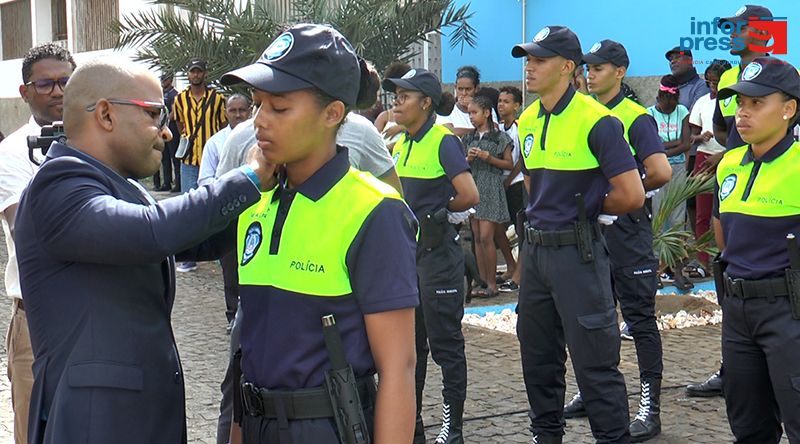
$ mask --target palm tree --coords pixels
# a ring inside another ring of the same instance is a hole
[[[289,8],[280,8],[276,0],[153,0],[152,4],[163,7],[128,14],[110,25],[118,37],[116,48],[137,48],[136,58],[154,67],[158,67],[168,72],[180,72],[191,57],[200,57],[209,61],[209,79],[218,79],[223,73],[253,62],[285,25],[303,22],[330,23],[346,36],[361,56],[372,62],[379,71],[395,60],[413,57],[408,48],[430,33],[450,28],[451,46],[476,46],[476,31],[467,23],[473,13],[469,11],[469,4],[457,7],[454,0],[293,0]]]
[[[652,223],[653,235],[653,247],[659,261],[677,272],[681,269],[684,261],[700,252],[705,252],[713,255],[717,252],[714,242],[712,229],[696,240],[694,234],[682,225],[668,227],[664,226],[669,216],[679,205],[685,205],[686,200],[699,194],[714,192],[714,174],[699,174],[697,175],[675,177],[659,192],[663,194],[660,205],[655,211],[655,216]]]

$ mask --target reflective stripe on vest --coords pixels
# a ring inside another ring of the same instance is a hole
[[[528,170],[543,168],[550,170],[575,171],[599,168],[599,162],[591,151],[588,142],[588,136],[595,124],[603,117],[613,115],[607,107],[593,99],[577,92],[565,109],[559,115],[551,114],[545,129],[546,116],[539,117],[540,100],[537,100],[524,111],[519,120],[519,134],[524,164]],[[546,136],[546,147],[542,145],[542,135]]]
[[[629,132],[636,119],[643,115],[649,115],[644,107],[626,97],[611,110],[623,123],[625,133],[625,137],[631,147],[631,151],[634,156],[637,155],[636,148],[630,144],[630,136]]]
[[[401,199],[396,190],[366,173],[350,168],[347,174],[321,198],[315,202],[298,192],[294,197],[283,227],[277,254],[270,254],[271,235],[278,211],[280,199],[273,200],[274,190],[262,194],[261,200],[241,214],[238,223],[237,248],[239,264],[239,280],[241,285],[271,286],[286,291],[316,296],[343,296],[353,293],[346,261],[348,250],[369,215],[386,198]]]
[[[738,65],[725,71],[721,76],[718,86],[718,91],[733,85],[738,82],[741,69],[739,65]],[[736,95],[734,95],[723,100],[719,100],[719,104],[723,117],[734,117],[737,108]]]
[[[439,148],[444,137],[453,133],[442,125],[434,124],[418,143],[410,139],[405,132],[396,143],[394,149],[393,158],[398,177],[403,178],[426,179],[434,179],[447,175],[440,161]]]
[[[800,143],[795,142],[786,152],[773,161],[761,163],[756,179],[750,183],[756,162],[740,165],[749,148],[744,146],[727,151],[717,168],[717,182],[719,189],[718,193],[720,214],[727,213],[735,213],[753,216],[768,217],[783,217],[800,215],[800,195],[797,191],[800,186]]]

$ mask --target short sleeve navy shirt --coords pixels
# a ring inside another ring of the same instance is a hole
[[[433,179],[427,179],[400,177],[403,188],[405,199],[418,219],[422,220],[425,215],[434,213],[445,207],[456,193],[451,181],[458,175],[471,169],[466,160],[462,143],[455,135],[446,135],[441,141],[438,154],[440,163],[446,175]],[[408,156],[416,155],[414,150],[429,132],[435,123],[435,119],[431,117],[413,137],[406,133],[410,146]],[[396,162],[402,162],[405,160],[397,158]]]
[[[322,386],[325,372],[331,366],[322,334],[321,316],[331,313],[335,314],[347,358],[358,378],[376,373],[367,335],[364,315],[414,307],[419,303],[415,263],[417,223],[410,210],[402,200],[385,198],[366,219],[346,254],[346,263],[350,277],[351,294],[337,297],[316,296],[289,291],[269,286],[241,285],[242,323],[241,338],[242,352],[242,369],[245,379],[261,388],[290,390]],[[350,167],[346,149],[340,148],[338,154],[301,185],[293,189],[284,188],[275,193],[282,202],[289,202],[286,215],[278,216],[275,226],[292,211],[293,194],[298,193],[316,202],[342,179]],[[324,223],[335,223],[335,214],[320,214],[308,221],[309,236],[324,235]],[[342,202],[342,211],[346,211],[347,203]],[[286,254],[279,249],[277,254]]]

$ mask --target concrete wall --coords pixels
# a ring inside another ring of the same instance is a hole
[[[19,97],[17,98],[0,98],[0,130],[6,137],[29,120],[31,114],[28,105]]]

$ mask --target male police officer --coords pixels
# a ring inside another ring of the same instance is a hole
[[[521,116],[519,123],[526,186],[531,197],[527,207],[525,255],[519,302],[518,336],[520,341],[524,378],[530,407],[531,428],[537,443],[561,443],[564,428],[563,405],[565,390],[565,343],[569,346],[577,381],[582,393],[594,437],[600,442],[629,442],[627,398],[624,379],[618,369],[620,340],[611,288],[609,259],[596,220],[600,213],[624,214],[642,207],[645,201],[642,183],[620,122],[606,107],[587,96],[576,93],[569,81],[583,54],[577,36],[565,26],[550,26],[542,29],[531,42],[514,46],[513,57],[526,57],[526,89],[541,96]]]
[[[643,441],[660,434],[660,388],[663,369],[661,340],[655,317],[655,299],[658,262],[653,253],[651,215],[647,205],[619,218],[604,231],[608,246],[612,270],[613,286],[625,320],[635,341],[641,381],[641,395],[638,414],[630,426],[632,441]],[[582,59],[588,66],[588,88],[598,101],[610,109],[622,120],[646,190],[658,189],[671,179],[671,170],[654,120],[641,105],[625,97],[621,90],[621,83],[629,65],[629,58],[622,44],[609,40],[604,40],[595,44]],[[582,399],[579,393],[565,408],[565,417],[586,416]]]
[[[739,39],[739,45],[731,48],[729,53],[740,56],[740,63],[725,71],[720,79],[718,89],[721,90],[734,84],[739,80],[742,72],[751,61],[767,54],[751,49],[750,45],[761,46],[765,45],[764,37],[769,38],[764,31],[745,24],[752,18],[769,18],[773,15],[768,8],[756,5],[744,5],[732,17],[724,18],[719,21],[719,27],[733,27],[731,38]],[[714,137],[722,145],[728,148],[734,148],[745,144],[734,124],[735,113],[737,106],[735,97],[731,96],[723,99],[718,96],[717,104],[713,118]],[[723,383],[723,365],[719,370],[711,375],[707,380],[701,383],[691,384],[686,387],[687,395],[698,397],[721,396]],[[707,168],[713,170],[721,160],[723,152],[712,156],[706,160]]]

